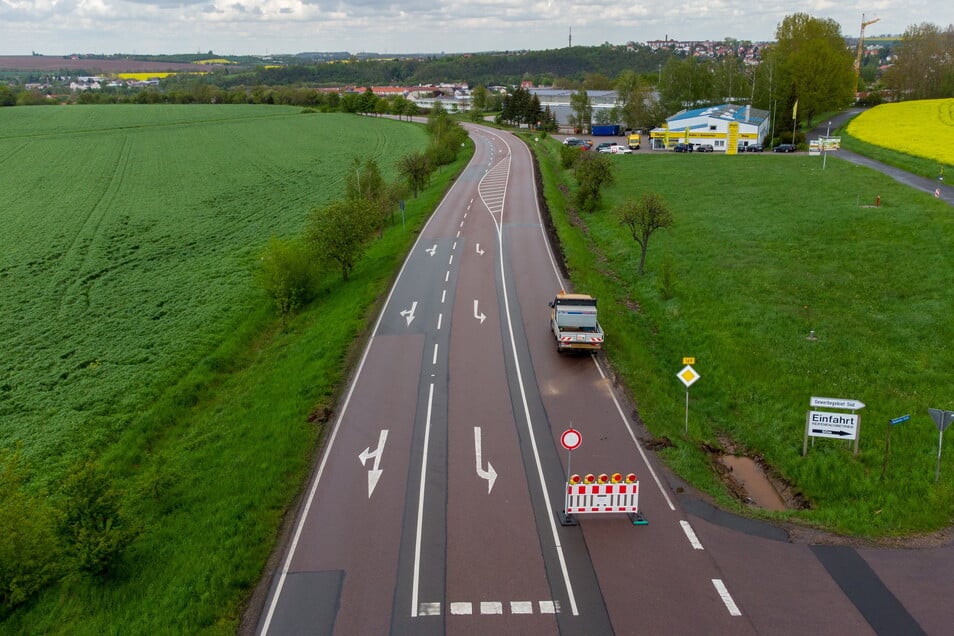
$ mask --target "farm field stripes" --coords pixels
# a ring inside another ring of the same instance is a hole
[[[0,109],[0,185],[6,198],[0,216],[5,231],[0,239],[0,283],[5,293],[0,308],[1,353],[0,386],[0,448],[24,440],[24,453],[41,469],[64,465],[119,431],[163,391],[211,352],[223,334],[239,325],[253,304],[265,301],[251,280],[256,256],[270,237],[297,234],[309,210],[342,194],[342,175],[354,155],[376,157],[386,178],[394,178],[393,162],[402,154],[425,145],[424,130],[387,120],[336,114],[300,114],[297,108],[247,106],[109,106],[92,107]]]

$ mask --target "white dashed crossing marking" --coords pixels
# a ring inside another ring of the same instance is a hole
[[[534,601],[511,601],[507,603],[496,601],[482,601],[478,603],[466,602],[467,601],[449,603],[449,615],[468,616],[477,613],[481,615],[504,615],[508,608],[511,615],[557,614],[561,611],[559,601],[551,600],[542,600],[537,602],[536,613]],[[439,616],[441,612],[441,602],[421,602],[418,607],[417,616]]]

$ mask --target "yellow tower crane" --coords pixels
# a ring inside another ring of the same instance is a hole
[[[860,36],[858,41],[856,58],[854,63],[855,81],[855,91],[858,92],[858,87],[860,75],[860,68],[863,49],[864,37],[865,28],[879,21],[880,17],[869,21],[865,21],[865,17],[863,13],[861,23]]]

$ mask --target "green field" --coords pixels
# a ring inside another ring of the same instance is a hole
[[[320,432],[323,408],[332,407],[351,347],[374,313],[372,309],[453,170],[446,171],[426,194],[407,203],[407,230],[395,226],[379,239],[345,285],[335,268],[317,301],[282,331],[263,292],[252,282],[258,256],[270,237],[298,234],[310,208],[342,196],[342,175],[353,155],[376,158],[389,179],[400,155],[425,146],[428,137],[420,126],[352,115],[302,114],[298,109],[268,106],[0,108],[0,184],[3,192],[2,221],[0,339],[0,450],[20,445],[32,486],[54,492],[63,475],[82,458],[95,457],[113,476],[127,514],[140,532],[114,575],[105,580],[71,576],[8,617],[0,613],[0,633],[234,633],[248,591],[258,582],[286,507],[303,483]]]
[[[568,257],[575,288],[601,297],[601,321],[607,334],[606,352],[632,392],[641,416],[656,437],[669,437],[675,445],[661,453],[678,472],[734,509],[742,506],[728,496],[704,447],[734,444],[751,456],[761,456],[806,497],[812,508],[773,516],[871,537],[939,529],[954,518],[954,445],[948,432],[938,485],[934,483],[938,432],[926,409],[954,409],[949,372],[954,366],[950,245],[954,239],[954,221],[950,206],[865,168],[830,157],[823,172],[821,158],[770,154],[736,157],[644,153],[617,158],[617,183],[604,194],[606,210],[628,197],[649,191],[660,193],[673,209],[675,227],[657,232],[650,241],[646,277],[637,277],[638,245],[607,210],[580,219],[585,232],[569,224],[557,180],[572,186],[572,179],[553,168],[557,143],[537,144],[549,182],[548,194]],[[821,438],[801,457],[805,419],[811,396],[859,399],[867,405],[861,413],[860,455],[856,458],[845,443]],[[688,436],[684,435],[685,389],[676,376],[684,356],[694,357],[701,380],[692,386]],[[912,420],[894,429],[885,481],[880,480],[885,454],[886,421],[908,413]],[[671,298],[660,292],[668,269]],[[818,340],[805,339],[813,329]]]
[[[0,109],[0,170],[4,199],[0,245],[0,278],[5,292],[0,315],[2,365],[0,369],[0,448],[23,439],[26,453],[42,472],[52,474],[87,451],[110,443],[153,401],[207,355],[261,302],[249,285],[255,258],[268,238],[298,232],[308,210],[341,194],[341,173],[354,153],[373,156],[391,173],[390,164],[409,144],[424,144],[423,132],[395,133],[393,122],[334,115],[302,115],[297,109],[247,106],[103,107]]]

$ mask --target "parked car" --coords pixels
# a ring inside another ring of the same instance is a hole
[[[563,145],[574,146],[579,146],[584,144],[585,142],[581,139],[574,137],[568,137],[563,140]]]
[[[714,151],[713,145],[709,144],[700,144],[695,147],[695,151],[700,152],[706,153],[710,153]]]
[[[779,144],[773,148],[773,152],[796,152],[797,146],[793,144]]]
[[[692,145],[684,143],[677,143],[672,147],[672,151],[677,152],[681,152],[685,153],[692,152]]]
[[[746,152],[763,152],[763,146],[760,144],[749,144],[746,148]]]
[[[633,152],[629,147],[618,144],[612,144],[604,146],[603,144],[600,144],[600,147],[597,148],[598,152],[604,153],[615,154],[630,154]]]
[[[611,142],[600,142],[596,147],[597,152],[610,152],[609,148],[617,144]]]

